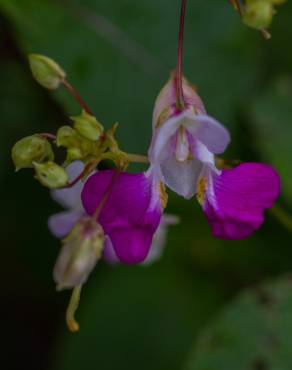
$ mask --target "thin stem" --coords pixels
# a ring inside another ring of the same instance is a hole
[[[148,164],[149,162],[149,160],[147,156],[135,154],[126,153],[127,155],[127,160],[128,158],[129,162],[136,163],[144,163]]]
[[[241,5],[239,0],[229,0],[229,1],[234,8],[236,8],[234,9],[238,11],[241,17],[243,16],[243,13]]]
[[[40,133],[39,135],[43,137],[44,138],[51,140],[56,140],[56,135],[49,133]]]
[[[75,314],[79,305],[81,292],[82,285],[77,285],[73,290],[69,303],[66,313],[66,319],[67,325],[70,331],[73,332],[78,332],[80,327],[78,323],[75,318]]]
[[[68,91],[85,112],[91,115],[93,115],[93,114],[87,105],[81,97],[75,88],[65,79],[64,78],[63,85],[65,86]]]
[[[176,82],[177,104],[177,108],[181,110],[185,109],[184,108],[184,98],[183,93],[182,78],[183,80],[182,71],[182,58],[183,52],[184,30],[185,23],[186,5],[186,1],[188,0],[182,0],[181,4],[180,25],[179,29],[178,48],[177,62],[176,73]]]
[[[84,177],[87,173],[92,166],[93,168],[94,162],[90,162],[92,163],[88,163],[80,174],[72,181],[63,188],[70,188],[72,187]]]

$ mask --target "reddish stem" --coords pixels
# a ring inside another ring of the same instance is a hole
[[[87,172],[88,170],[92,165],[92,163],[88,163],[85,167],[83,171],[71,182],[64,187],[65,188],[69,188],[73,187],[76,183],[80,181]]]
[[[39,135],[43,137],[44,138],[51,140],[56,140],[56,135],[49,133],[40,133]]]
[[[93,115],[93,114],[89,108],[80,95],[74,87],[65,79],[63,82],[64,87],[65,86],[68,91],[73,97],[85,112],[91,115]]]
[[[230,4],[238,11],[241,17],[243,16],[243,13],[241,5],[239,0],[229,0]]]
[[[176,82],[177,104],[177,108],[182,109],[180,110],[184,109],[184,99],[182,82],[183,78],[182,73],[182,58],[183,52],[184,30],[185,23],[186,5],[186,1],[188,0],[182,0],[181,4],[180,25],[179,29],[178,48],[177,64],[176,71]]]

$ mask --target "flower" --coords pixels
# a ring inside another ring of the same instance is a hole
[[[87,213],[83,207],[81,200],[81,194],[84,184],[79,180],[73,187],[59,190],[55,190],[51,192],[53,199],[63,206],[67,210],[53,215],[49,218],[48,225],[52,234],[58,238],[63,238],[70,232],[76,222],[85,217]],[[154,235],[149,254],[144,262],[149,264],[157,260],[161,254],[165,245],[167,229],[169,225],[175,225],[179,220],[174,216],[164,214]],[[158,192],[158,209],[162,203],[162,200],[165,194],[159,183],[151,183],[156,178],[150,169],[146,175],[142,174],[136,175],[129,175],[128,185],[131,184],[131,178],[134,182],[138,177],[144,186],[149,190],[152,184],[153,198],[156,198],[154,191]],[[121,262],[116,253],[109,235],[105,235],[104,247],[103,252],[103,257],[107,262],[112,264]],[[74,180],[82,171],[84,167],[83,163],[79,161],[75,161],[66,168],[70,181]],[[94,191],[101,195],[103,189],[98,190],[100,185],[105,188],[102,181],[99,183],[99,177],[104,178],[103,172],[109,172],[103,170],[96,180],[92,179],[96,185]],[[135,187],[135,183],[133,183],[132,187]],[[127,187],[122,191],[127,191]],[[117,186],[118,190],[121,188]],[[87,198],[86,192],[85,197]],[[96,198],[95,203],[97,204]]]
[[[183,92],[185,108],[183,111],[177,110],[176,79],[172,77],[162,90],[156,101],[153,116],[153,136],[149,151],[149,156],[152,166],[156,166],[162,180],[169,188],[188,199],[195,195],[198,179],[203,168],[204,164],[214,165],[214,154],[223,153],[230,140],[229,132],[219,123],[214,119],[207,115],[203,103],[192,86],[183,78]]]
[[[103,206],[100,210],[98,221],[103,227],[105,235],[109,238],[116,255],[121,262],[128,264],[135,264],[143,262],[146,258],[149,252],[154,234],[159,226],[166,199],[166,194],[152,167],[145,173],[132,174],[123,172],[117,174],[116,170],[108,170],[97,172],[88,179],[84,186],[81,196],[84,208],[89,215],[94,215],[99,206],[103,202],[105,194],[108,190],[108,195]]]
[[[263,214],[265,209],[271,208],[280,192],[280,180],[278,175],[274,169],[267,165],[259,163],[244,163],[232,169],[223,169],[220,174],[210,166],[206,166],[202,172],[198,183],[197,192],[197,197],[203,208],[205,214],[211,227],[214,236],[223,239],[239,240],[248,237],[261,226],[264,220]]]
[[[184,111],[177,110],[176,83],[175,79],[171,78],[158,97],[155,105],[153,117],[153,136],[149,152],[151,164],[159,174],[162,181],[173,190],[186,198],[191,198],[195,193],[202,207],[211,226],[213,235],[219,238],[236,240],[245,238],[249,236],[260,227],[264,220],[263,214],[265,210],[271,207],[278,196],[280,191],[280,180],[276,172],[268,165],[257,163],[244,163],[232,169],[217,169],[215,162],[215,154],[223,152],[230,141],[229,133],[222,125],[207,115],[203,104],[193,87],[183,78]]]

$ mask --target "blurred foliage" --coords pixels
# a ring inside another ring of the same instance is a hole
[[[79,318],[81,332],[76,335],[68,335],[63,318],[68,294],[55,294],[51,271],[60,245],[49,234],[46,225],[47,217],[59,209],[27,171],[14,174],[9,152],[14,142],[23,136],[45,131],[55,132],[59,126],[69,122],[66,116],[79,114],[80,110],[64,90],[50,94],[38,86],[31,77],[26,58],[27,53],[33,52],[45,54],[55,59],[66,71],[70,79],[106,128],[116,121],[120,122],[118,134],[122,148],[132,152],[146,153],[151,135],[151,117],[154,100],[175,64],[179,1],[155,0],[142,1],[128,0],[0,0],[0,93],[1,135],[0,139],[2,208],[1,237],[3,267],[0,272],[4,285],[1,294],[3,324],[2,335],[5,339],[4,356],[9,362],[7,369],[17,369],[24,364],[32,370],[92,369],[97,367],[101,370],[131,369],[178,370],[202,328],[231,297],[245,286],[267,277],[290,271],[292,267],[292,237],[270,216],[261,230],[248,240],[239,242],[222,241],[212,238],[208,225],[195,201],[185,201],[171,194],[168,211],[180,215],[181,224],[171,229],[164,258],[151,267],[107,266],[101,263],[83,290]],[[273,164],[279,171],[283,180],[283,203],[291,207],[291,135],[290,118],[292,114],[290,81],[291,77],[292,53],[288,47],[292,36],[291,22],[292,2],[288,1],[279,11],[271,29],[273,37],[267,43],[258,32],[247,29],[226,0],[189,2],[184,59],[186,76],[197,86],[209,112],[224,123],[232,132],[233,140],[227,156],[250,161],[260,160]],[[254,297],[249,295],[237,298],[240,306],[232,322],[242,337],[244,342],[258,330],[252,325],[242,326],[251,314],[258,317],[262,315]],[[250,359],[235,347],[231,347],[232,355],[239,360],[225,370],[240,370],[239,366]],[[266,330],[265,321],[267,316],[264,312],[259,320],[259,335]],[[279,283],[284,300],[290,298],[290,292]],[[284,317],[288,330],[292,317],[287,309]],[[276,310],[270,309],[270,316],[278,318]]]
[[[289,370],[292,366],[291,339],[292,327],[291,313],[292,309],[292,283],[291,276],[280,278],[273,282],[260,285],[243,293],[225,308],[215,320],[199,335],[197,343],[193,352],[189,359],[186,369],[191,370],[223,370],[227,369],[246,370]]]
[[[282,180],[282,184],[283,194],[292,206],[292,190],[291,181],[292,165],[291,161],[286,159],[291,158],[292,152],[291,142],[292,132],[292,111],[291,107],[292,97],[292,80],[290,75],[284,77],[280,77],[268,87],[254,103],[252,107],[251,115],[253,120],[255,133],[254,138],[254,145],[259,145],[264,156],[270,163],[278,169]]]

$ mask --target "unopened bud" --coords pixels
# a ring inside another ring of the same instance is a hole
[[[93,219],[90,217],[85,217],[75,224],[66,238],[62,241],[63,245],[56,263],[53,274],[58,290],[66,289],[70,289],[85,283],[89,275],[102,255],[104,243],[104,235],[102,227]]]
[[[93,141],[97,141],[100,137],[103,132],[103,126],[97,121],[95,117],[89,114],[83,110],[81,115],[71,118],[74,122],[74,127],[79,134],[88,139]]]
[[[58,88],[60,84],[64,81],[66,75],[63,69],[53,60],[45,56],[37,54],[29,54],[29,62],[32,73],[37,82],[45,88],[53,90]]]
[[[62,126],[58,131],[56,140],[57,146],[62,146],[66,148],[67,152],[66,163],[68,164],[75,160],[80,160],[84,159],[93,151],[93,147],[94,143],[84,137],[81,136],[76,130],[69,126]]]
[[[23,138],[15,143],[12,149],[12,159],[14,163],[16,170],[23,168],[29,168],[33,167],[33,162],[53,161],[54,157],[54,154],[50,143],[44,138],[39,135],[34,135]]]
[[[34,162],[33,164],[36,172],[36,178],[39,180],[41,184],[51,189],[54,189],[63,187],[67,185],[69,181],[68,175],[67,174],[64,168],[60,166],[55,163],[50,161],[51,162],[42,163],[38,163]]]
[[[272,2],[265,0],[254,0],[256,1],[251,1],[246,4],[243,16],[243,22],[250,27],[260,30],[265,29],[269,27],[273,19],[274,11]]]

